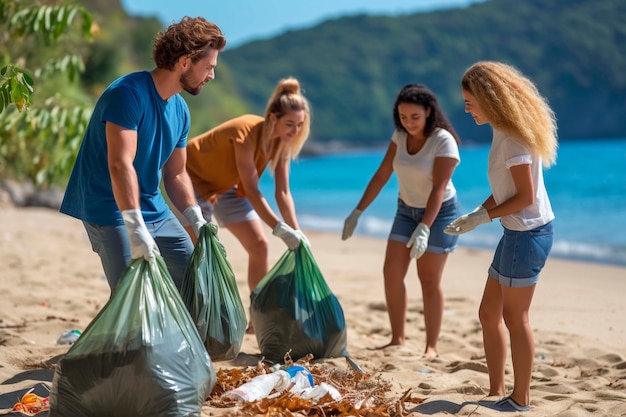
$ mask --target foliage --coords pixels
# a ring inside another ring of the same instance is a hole
[[[23,0],[3,0],[0,4],[0,27],[5,32],[0,41],[2,48],[0,78],[0,176],[32,181],[39,186],[45,187],[65,179],[77,148],[90,115],[91,99],[71,84],[85,68],[80,52],[85,39],[91,39],[97,28],[88,11],[81,6],[70,4],[46,5]],[[79,30],[71,31],[76,21],[82,22]],[[63,35],[68,42],[60,42]]]
[[[9,1],[3,0],[0,4],[0,19],[6,27],[10,40],[22,39],[32,35],[37,35],[43,42],[46,47],[57,41],[72,23],[78,14],[83,18],[83,31],[86,36],[91,35],[92,24],[91,17],[85,9],[79,6],[69,5],[56,5],[26,6],[17,1]],[[20,68],[9,62],[0,71],[2,84],[0,88],[0,113],[13,102],[20,112],[29,106],[34,82],[30,75]],[[82,61],[75,56],[67,55],[59,61],[48,62],[45,67],[37,70],[39,78],[47,72],[61,71],[69,73],[70,78],[75,78],[76,74],[82,67]],[[3,60],[8,59],[4,55]]]

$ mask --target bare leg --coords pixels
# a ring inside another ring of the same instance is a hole
[[[248,285],[250,294],[253,291],[268,271],[269,267],[268,254],[268,242],[263,230],[263,226],[260,220],[254,220],[241,222],[231,223],[225,226],[240,242],[248,254],[249,261],[248,264]],[[246,333],[254,333],[253,326],[249,320]]]
[[[501,285],[495,279],[488,277],[479,311],[479,316],[482,327],[485,353],[489,376],[490,385],[489,396],[502,396],[506,394],[505,377],[505,367],[507,344],[504,325],[502,318],[503,300]]]
[[[260,220],[231,223],[225,226],[239,241],[247,252],[249,260],[248,265],[248,285],[251,293],[267,272],[269,267],[268,260],[268,242],[263,230],[263,226]]]
[[[503,313],[504,321],[509,331],[510,336],[511,352],[514,374],[514,386],[511,398],[518,404],[524,406],[529,404],[530,400],[530,386],[533,362],[534,358],[534,339],[532,330],[529,321],[529,310],[536,286],[534,285],[529,287],[519,288],[502,287],[503,299]]]
[[[410,251],[404,243],[393,241],[388,241],[383,271],[386,301],[392,333],[391,340],[389,344],[383,347],[394,345],[403,345],[405,342],[405,326],[407,310],[407,295],[404,281],[410,261],[409,253]]]
[[[422,257],[417,260],[417,268],[422,290],[426,336],[426,343],[424,354],[427,357],[438,357],[437,344],[443,318],[444,306],[444,299],[443,290],[441,285],[443,272],[448,255],[446,254],[437,254],[426,252]]]

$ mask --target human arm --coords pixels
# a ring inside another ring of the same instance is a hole
[[[135,259],[143,257],[147,260],[152,260],[159,252],[156,243],[148,231],[141,213],[139,194],[139,186],[137,174],[133,164],[137,148],[137,132],[107,121],[105,128],[107,143],[107,161],[111,180],[113,195],[120,211],[129,236],[131,252],[131,258]]]
[[[506,216],[518,212],[534,203],[535,195],[534,185],[532,179],[531,164],[521,164],[509,167],[516,190],[515,194],[508,199],[497,205],[493,199],[493,206],[488,206],[482,205],[486,208],[491,219]]]
[[[284,221],[294,229],[298,230],[299,226],[297,221],[295,205],[290,188],[289,180],[290,162],[288,158],[282,158],[280,162],[277,165],[274,173],[275,185],[275,199],[279,210]]]
[[[389,180],[393,172],[393,161],[397,148],[396,142],[390,142],[384,157],[376,171],[370,180],[361,198],[356,207],[345,220],[342,235],[342,240],[346,240],[351,237],[358,223],[358,219],[364,210],[372,203]]]
[[[420,258],[427,249],[430,232],[430,228],[435,220],[441,208],[446,188],[458,163],[458,159],[446,157],[436,157],[433,164],[432,183],[432,187],[421,222],[419,223],[408,242],[406,247],[411,248],[410,255],[411,258]]]
[[[113,195],[120,211],[131,209],[140,209],[139,188],[137,173],[133,164],[135,158],[137,147],[137,131],[125,128],[107,121],[106,126],[107,150],[108,166],[111,179]]]
[[[446,227],[445,232],[451,234],[461,234],[472,230],[480,224],[487,223],[496,218],[501,217],[515,213],[534,203],[535,194],[530,164],[521,164],[513,166],[509,169],[511,173],[516,192],[510,198],[499,204],[496,203],[492,195],[480,206],[470,213],[462,216],[454,221]]]
[[[254,145],[248,140],[241,142],[234,140],[234,146],[235,162],[239,179],[244,189],[246,197],[263,222],[267,224],[272,229],[280,222],[280,218],[275,214],[259,188],[259,174],[254,160],[255,149]]]
[[[280,162],[277,165],[274,173],[275,183],[275,199],[284,222],[295,230],[295,233],[299,238],[310,246],[310,242],[299,226],[297,219],[295,205],[291,192],[289,182],[290,162],[288,158],[282,158]]]
[[[169,198],[172,203],[180,212],[184,214],[192,227],[197,238],[200,228],[208,222],[203,218],[201,210],[195,197],[191,180],[186,170],[187,150],[183,147],[181,148],[175,148],[171,155],[163,166],[163,184]]]

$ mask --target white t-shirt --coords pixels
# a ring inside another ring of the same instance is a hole
[[[425,208],[433,186],[433,168],[435,158],[440,157],[452,158],[460,161],[458,146],[454,138],[447,130],[438,128],[428,137],[420,151],[413,155],[409,154],[407,150],[407,132],[396,130],[390,139],[398,146],[393,162],[393,167],[399,183],[399,196],[408,206],[418,208]],[[443,202],[447,201],[456,195],[456,190],[451,179],[447,185],[444,193]]]
[[[500,221],[505,228],[520,231],[530,230],[548,223],[555,218],[543,181],[542,161],[539,156],[531,154],[528,148],[515,137],[509,134],[494,129],[493,138],[488,160],[488,177],[494,199],[497,205],[509,199],[517,192],[510,169],[514,166],[526,164],[530,164],[533,185],[535,192],[535,200],[533,204],[515,213],[501,217]]]

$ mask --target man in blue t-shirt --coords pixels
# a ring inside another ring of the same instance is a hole
[[[185,268],[193,250],[191,239],[169,208],[159,188],[161,179],[172,204],[186,216],[197,235],[200,227],[206,223],[196,200],[191,182],[186,171],[186,145],[190,122],[189,108],[180,93],[183,89],[193,95],[199,94],[205,83],[213,79],[218,53],[224,49],[226,41],[219,28],[201,17],[194,18],[186,17],[155,36],[153,53],[156,69],[126,74],[110,84],[97,101],[68,183],[60,211],[83,221],[93,248],[100,257],[112,292],[130,260],[142,257],[152,261],[156,255],[162,255],[176,286],[180,289]]]

